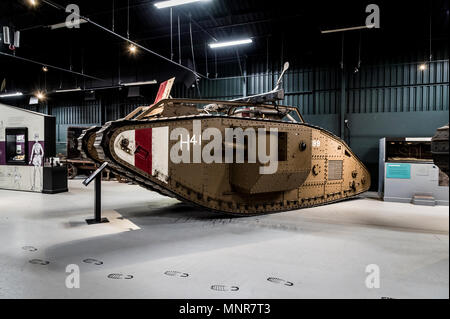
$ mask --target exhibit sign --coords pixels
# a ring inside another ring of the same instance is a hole
[[[411,164],[405,163],[390,163],[386,164],[386,178],[399,179],[410,179],[411,177]]]

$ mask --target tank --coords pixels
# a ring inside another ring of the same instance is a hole
[[[282,75],[274,90],[264,94],[228,101],[163,98],[150,106],[140,107],[124,118],[106,123],[102,128],[94,127],[85,131],[79,142],[83,154],[97,162],[108,162],[110,169],[143,187],[211,211],[244,216],[279,212],[334,203],[351,198],[368,190],[371,182],[368,170],[343,140],[324,129],[306,123],[296,107],[284,106],[276,103],[284,98],[284,92],[281,88]]]
[[[438,128],[435,134],[432,139],[431,144],[431,151],[434,163],[436,165],[448,176],[449,170],[449,124],[445,125],[445,126]]]

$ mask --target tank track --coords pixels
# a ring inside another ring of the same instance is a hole
[[[86,158],[92,159],[95,163],[100,165],[105,162],[105,158],[103,150],[101,147],[96,149],[98,157],[96,158],[86,154],[92,154],[89,149],[91,146],[87,145],[92,134],[96,134],[94,146],[97,142],[98,139],[100,143],[106,128],[107,130],[112,122],[108,122],[104,127],[95,127],[95,126],[83,131],[79,138],[78,148],[82,156]],[[108,167],[112,172],[116,174],[124,177],[131,180],[140,186],[152,191],[154,191],[162,195],[167,196],[174,197],[167,194],[163,193],[159,190],[151,187],[148,183],[144,183],[138,179],[136,175],[130,172],[120,168],[119,166],[115,165],[110,161],[108,161]]]
[[[114,173],[122,176],[130,180],[136,184],[146,189],[157,193],[161,195],[170,197],[189,204],[193,206],[209,212],[235,216],[253,216],[264,215],[306,208],[315,207],[338,202],[354,198],[361,193],[356,193],[351,195],[321,203],[308,204],[304,206],[295,208],[285,207],[280,207],[280,209],[267,212],[249,213],[235,213],[227,211],[217,210],[203,206],[187,198],[181,196],[138,174],[131,171],[117,163],[112,157],[108,148],[104,149],[103,145],[108,145],[110,136],[116,127],[130,126],[152,122],[171,121],[193,118],[200,119],[206,117],[223,117],[230,118],[230,116],[220,115],[191,115],[187,116],[183,116],[167,118],[160,118],[142,121],[128,120],[121,119],[116,121],[108,122],[101,128],[93,127],[87,130],[80,137],[84,142],[79,144],[82,149],[82,154],[87,157],[93,159],[96,163],[101,164],[106,161],[108,162],[108,168]],[[97,134],[96,135],[94,144],[98,157],[97,159],[87,156],[88,153],[85,136],[93,133]],[[304,125],[327,132],[331,136],[338,138],[336,135],[321,128],[313,125],[304,123]],[[270,119],[264,119],[264,121],[273,122],[284,122]],[[256,119],[260,121],[263,119]]]
[[[88,145],[92,135],[94,134],[102,128],[97,126],[93,126],[88,129],[82,131],[82,133],[78,138],[78,150],[83,158],[90,159],[94,160],[97,163],[99,163],[99,159],[92,156],[88,156],[88,154],[92,154],[89,150],[90,145]]]

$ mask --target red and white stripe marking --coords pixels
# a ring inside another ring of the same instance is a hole
[[[126,131],[118,135],[115,141],[115,151],[119,158],[145,172],[154,176],[159,180],[167,183],[168,173],[169,146],[168,142],[169,138],[169,127],[165,127],[151,128]],[[128,153],[121,148],[121,141],[124,139],[128,139],[129,143],[128,148],[132,151]]]

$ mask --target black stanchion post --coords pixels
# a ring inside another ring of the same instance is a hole
[[[83,182],[84,185],[87,186],[95,179],[95,196],[94,219],[87,219],[86,222],[91,225],[92,224],[107,223],[109,222],[107,218],[102,218],[101,215],[101,184],[102,176],[101,172],[105,169],[108,164],[106,162],[85,180]]]
[[[102,178],[100,173],[95,179],[95,221],[98,223],[102,222],[101,221],[101,178]]]

